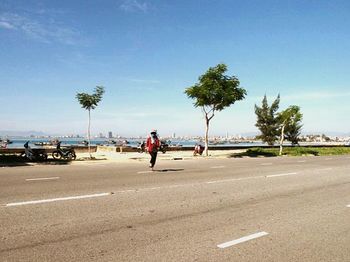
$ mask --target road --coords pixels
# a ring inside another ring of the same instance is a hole
[[[149,172],[146,162],[122,163],[107,163],[103,161],[72,165],[8,167],[0,169],[0,261],[237,261],[350,261],[350,156],[333,156],[329,157],[299,157],[223,159],[162,160],[157,164],[155,172]]]

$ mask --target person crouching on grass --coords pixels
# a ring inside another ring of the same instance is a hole
[[[151,156],[150,164],[149,166],[154,172],[154,166],[156,161],[157,155],[158,150],[160,146],[160,141],[158,137],[157,132],[158,131],[155,130],[151,131],[150,135],[147,139],[146,145],[147,149],[147,150]]]

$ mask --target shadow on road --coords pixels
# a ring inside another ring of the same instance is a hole
[[[182,171],[185,169],[162,169],[158,170],[154,170],[157,172],[173,172]]]
[[[246,152],[236,153],[231,154],[230,153],[229,158],[235,158],[252,157],[274,157],[278,156],[276,154],[272,152],[268,152],[252,150],[247,150]]]
[[[259,148],[255,148],[253,149],[249,149],[244,152],[238,153],[234,153],[229,155],[230,158],[255,157],[278,157],[279,155],[279,149],[277,148],[265,148],[267,149]],[[284,148],[282,155],[293,156],[306,156],[310,155],[315,156],[319,156],[320,154],[321,153],[317,150],[309,148],[297,147],[287,147],[289,148]]]
[[[35,163],[37,165],[66,165],[70,163],[72,161],[51,159],[44,161],[30,161],[27,159],[21,156],[17,155],[0,155],[0,167],[10,167],[27,166],[31,166]]]

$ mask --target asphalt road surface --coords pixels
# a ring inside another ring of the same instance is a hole
[[[154,172],[149,172],[146,161],[123,164],[101,162],[55,166],[33,166],[0,168],[0,261],[194,261],[350,261],[350,156],[334,156],[330,157],[298,157],[223,159],[160,160]]]

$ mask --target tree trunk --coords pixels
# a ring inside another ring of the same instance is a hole
[[[91,152],[90,141],[90,133],[91,117],[91,111],[89,108],[88,112],[89,116],[88,123],[88,150],[90,157],[91,160],[92,158]]]
[[[209,135],[208,137],[209,131],[209,123],[210,119],[209,121],[207,114],[205,117],[206,123],[205,138],[205,155],[208,156],[208,149],[209,143],[208,139],[209,141]]]
[[[283,125],[281,130],[280,143],[280,148],[279,153],[280,157],[282,155],[283,145],[284,137],[284,133],[285,125]]]

